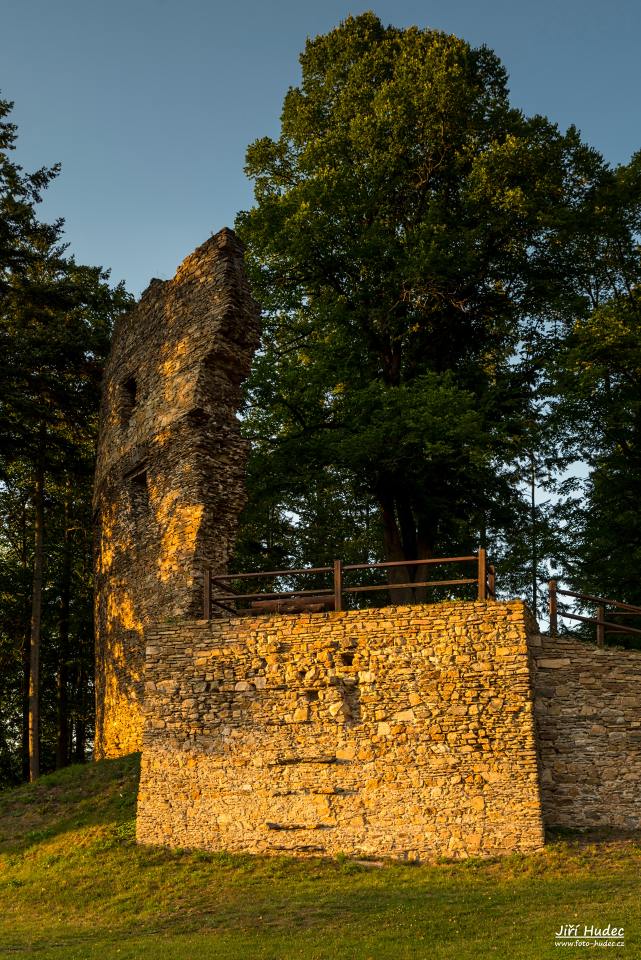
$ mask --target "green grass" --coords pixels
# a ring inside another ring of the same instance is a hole
[[[554,932],[562,923],[615,923],[626,928],[626,947],[596,950],[597,955],[641,958],[641,922],[640,911],[641,839],[601,839],[557,838],[538,854],[495,861],[469,861],[420,866],[398,864],[366,865],[352,862],[222,855],[136,847],[133,835],[138,764],[136,756],[83,767],[74,767],[43,778],[36,784],[0,793],[0,957],[31,956],[48,960],[316,960],[464,960],[544,958],[595,952],[554,947]]]

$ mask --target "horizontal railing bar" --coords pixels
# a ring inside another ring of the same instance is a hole
[[[461,563],[479,563],[483,555],[482,551],[478,554],[449,557],[434,557],[410,560],[385,561],[374,563],[345,564],[337,561],[331,566],[259,571],[243,573],[214,573],[209,566],[206,583],[220,591],[217,596],[211,596],[210,602],[231,613],[239,612],[237,606],[238,601],[271,600],[293,600],[314,597],[325,599],[334,596],[337,610],[341,608],[339,595],[419,589],[478,584],[479,577],[465,577],[432,581],[417,581],[402,583],[373,583],[356,586],[342,586],[340,574],[360,570],[391,570],[404,567],[412,568]],[[286,583],[289,578],[311,575],[325,575],[333,573],[336,582],[332,585],[313,589],[284,589],[267,592],[236,593],[231,585],[238,581],[282,578]],[[494,598],[496,594],[487,582],[485,595]],[[236,607],[228,607],[229,602]]]
[[[559,610],[558,615],[562,617],[573,619],[592,624],[606,628],[610,627],[614,629],[615,632],[630,633],[641,635],[641,629],[629,627],[611,622],[569,613]]]
[[[462,584],[466,585],[477,583],[476,579],[462,579],[422,582],[412,582],[400,584],[382,584],[362,586],[355,586],[343,588],[343,593],[356,593],[442,586]],[[268,593],[227,594],[217,598],[212,597],[212,602],[218,602],[228,600],[259,599],[295,599],[301,596],[328,596],[333,594],[333,590],[327,589],[320,589],[316,590],[299,590]]]
[[[218,581],[215,577],[211,579],[211,584],[225,589],[232,595],[234,593],[229,585]]]
[[[321,589],[317,590],[297,590],[284,592],[263,593],[265,592],[256,593],[225,595],[215,598],[221,600],[261,599],[295,599],[302,596],[333,596],[334,592],[332,589]]]
[[[212,598],[210,603],[212,603],[229,613],[236,614],[238,611],[231,607],[230,607],[216,599]]]
[[[317,568],[306,568],[283,570],[246,573],[233,573],[225,575],[219,574],[212,578],[213,583],[217,580],[247,579],[264,577],[266,578],[280,576],[320,573],[331,573],[334,567],[319,567]]]
[[[467,556],[439,558],[433,558],[417,560],[406,560],[375,563],[353,564],[343,564],[343,571],[369,569],[373,569],[404,566],[420,566],[424,565],[457,562],[477,561],[478,557],[475,555]]]
[[[463,584],[473,584],[477,583],[477,579],[458,579],[454,580],[423,582],[413,582],[398,584],[386,584],[363,586],[344,587],[342,593],[356,593],[376,591],[389,591],[402,589],[430,587]]]
[[[609,615],[619,617],[623,616],[634,617],[641,617],[641,609],[640,608],[638,612],[635,610],[630,610],[608,611]]]
[[[428,558],[417,560],[409,560],[355,564],[343,564],[343,570],[379,569],[403,566],[437,565],[443,563],[466,562],[477,561],[478,557],[474,555],[456,557],[434,558]],[[317,573],[330,573],[334,570],[332,566],[319,567],[262,571],[257,572],[220,574],[212,575],[212,582],[265,577],[266,578],[279,576],[298,575]]]
[[[574,592],[557,588],[556,593],[596,603],[602,605],[609,605],[633,612],[637,612],[641,613],[641,607],[601,597]]]

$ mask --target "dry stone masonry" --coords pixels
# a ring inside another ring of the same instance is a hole
[[[140,842],[220,850],[404,858],[485,856],[536,849],[543,844],[544,826],[641,828],[641,653],[540,636],[523,602],[459,602],[342,612],[245,616],[200,621],[204,563],[223,573],[229,560],[243,499],[245,450],[236,413],[259,333],[259,312],[246,284],[241,244],[226,228],[184,260],[172,281],[153,280],[136,308],[118,322],[105,375],[95,488],[96,542],[96,758],[143,749],[137,832]]]
[[[136,307],[117,323],[105,376],[95,488],[96,536],[96,757],[113,756],[140,749],[142,734],[141,706],[144,659],[143,626],[151,620],[197,617],[202,599],[202,562],[210,560],[217,571],[224,571],[234,540],[237,518],[244,502],[243,473],[246,452],[236,415],[240,400],[240,385],[247,375],[259,332],[259,311],[249,292],[244,273],[242,248],[234,233],[224,228],[184,260],[172,281],[153,280]]]
[[[138,810],[138,838],[141,842],[215,850],[388,856],[413,860],[437,856],[489,855],[537,849],[543,839],[527,637],[534,627],[523,604],[516,602],[459,602],[320,614],[265,616],[151,626],[147,631],[144,744]]]
[[[543,811],[547,825],[573,828],[609,827],[627,830],[641,828],[641,655],[640,651],[611,648],[603,649],[566,637],[535,637],[530,638],[533,658]]]

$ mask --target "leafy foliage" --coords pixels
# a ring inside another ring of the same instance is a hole
[[[555,396],[554,424],[570,456],[585,463],[588,469],[579,497],[567,498],[564,507],[568,532],[566,563],[572,584],[581,591],[641,604],[641,582],[638,573],[641,556],[641,527],[637,513],[641,489],[641,257],[641,154],[634,155],[630,163],[603,174],[590,206],[593,228],[590,248],[591,268],[583,261],[582,285],[586,308],[569,327],[561,348],[555,356],[550,378]]]
[[[491,536],[510,543],[528,511],[519,480],[530,457],[528,421],[538,373],[521,348],[532,330],[542,329],[580,303],[567,238],[581,233],[580,211],[604,165],[599,155],[583,144],[574,128],[563,134],[543,116],[528,118],[509,104],[505,71],[493,52],[436,31],[385,27],[372,13],[349,18],[329,34],[309,40],[301,57],[302,82],[285,96],[280,138],[260,138],[247,149],[247,172],[254,181],[256,206],[239,216],[236,224],[247,246],[252,282],[265,311],[265,335],[249,386],[244,426],[253,444],[250,495],[243,540],[291,555],[294,536],[265,526],[268,516],[295,514],[301,501],[325,504],[339,477],[345,493],[329,525],[318,519],[317,556],[327,556],[326,544],[348,539],[350,502],[369,516],[378,515],[362,552],[371,558],[416,559],[438,552],[467,552]]]

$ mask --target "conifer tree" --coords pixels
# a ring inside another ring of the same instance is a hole
[[[76,523],[82,523],[84,532],[90,530],[91,479],[102,366],[107,351],[113,319],[130,301],[122,287],[111,288],[103,269],[79,265],[64,253],[61,222],[49,226],[38,221],[36,209],[41,191],[58,171],[54,168],[27,175],[8,156],[15,143],[15,127],[5,119],[11,106],[2,101],[0,131],[0,348],[3,360],[0,370],[0,477],[4,506],[0,536],[0,579],[7,587],[0,596],[1,644],[14,668],[13,676],[0,695],[13,701],[13,711],[1,719],[0,753],[16,753],[18,737],[15,714],[16,689],[22,689],[22,774],[34,780],[40,773],[42,663],[58,674],[57,720],[46,739],[58,743],[58,762],[69,760],[67,714],[70,650],[73,645],[85,647],[91,632],[91,604],[87,602],[91,566],[84,559],[92,550],[78,535]],[[8,588],[12,571],[17,572],[20,597],[17,603]],[[82,577],[79,583],[72,575],[79,565],[73,554],[82,550]],[[86,662],[82,669],[85,684],[90,682],[91,672]],[[45,686],[47,696],[56,685],[48,674]],[[6,762],[15,776],[16,760]],[[47,746],[49,766],[54,752]],[[76,633],[72,644],[71,623]],[[82,609],[79,623],[74,615]]]

